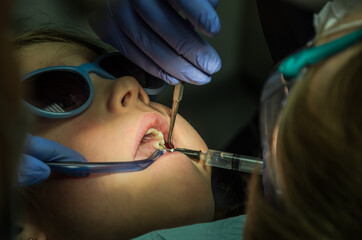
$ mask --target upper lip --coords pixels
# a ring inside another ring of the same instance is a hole
[[[134,159],[137,153],[137,150],[140,144],[142,139],[147,131],[151,128],[154,128],[163,133],[166,143],[169,130],[169,124],[165,117],[160,114],[156,112],[151,112],[153,113],[148,113],[144,114],[141,120],[141,123],[137,132],[137,134],[135,139],[135,143],[133,151],[133,152]]]

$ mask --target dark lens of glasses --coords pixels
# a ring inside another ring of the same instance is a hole
[[[164,83],[161,79],[155,77],[149,74],[144,71],[139,67],[121,55],[116,53],[115,55],[111,55],[104,58],[100,60],[99,65],[102,69],[109,73],[117,78],[125,76],[131,76],[135,78],[143,88],[152,88],[156,89],[162,87]]]
[[[90,95],[90,87],[86,79],[79,74],[75,72],[63,70],[54,70],[37,74],[26,79],[22,83],[25,93],[24,100],[30,104],[45,111],[54,112],[68,112],[78,108],[86,102]]]

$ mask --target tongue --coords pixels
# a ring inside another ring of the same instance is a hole
[[[135,158],[135,160],[140,160],[147,159],[156,149],[154,146],[154,144],[159,142],[159,141],[155,139],[151,139],[146,142],[141,142],[139,146],[138,147]]]

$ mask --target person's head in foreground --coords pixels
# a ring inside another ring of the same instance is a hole
[[[273,200],[264,197],[255,177],[251,189],[247,212],[248,216],[244,235],[245,239],[362,239],[362,233],[362,121],[362,113],[361,109],[362,97],[362,43],[360,39],[359,42],[307,69],[306,74],[294,86],[280,118],[279,127],[275,129],[274,141],[270,148],[269,170],[274,173],[272,179],[274,186],[274,196]],[[321,45],[361,29],[360,22],[357,27],[353,27],[333,33],[326,37],[320,36],[316,45]],[[362,20],[362,4],[345,17],[332,28],[336,29],[344,24]]]
[[[180,153],[170,153],[162,156],[147,168],[141,171],[106,174],[91,174],[87,177],[77,178],[54,173],[48,180],[35,186],[29,187],[24,191],[24,213],[17,223],[22,230],[16,238],[21,239],[34,238],[38,239],[129,239],[153,230],[180,226],[213,220],[214,204],[211,189],[211,169],[202,163],[196,163]],[[123,76],[113,80],[106,79],[94,73],[89,73],[94,90],[93,100],[88,108],[79,115],[63,119],[53,119],[41,117],[37,119],[31,132],[34,136],[38,136],[55,141],[79,152],[90,162],[123,162],[146,158],[156,149],[152,146],[158,141],[153,133],[145,136],[147,130],[154,128],[167,137],[170,119],[170,109],[157,103],[151,102],[143,89],[133,77]],[[17,48],[16,52],[22,76],[35,70],[52,66],[76,66],[91,62],[103,53],[101,49],[91,45],[80,39],[55,32],[26,34],[16,40]],[[199,135],[183,118],[178,116],[174,131],[174,146],[206,150],[206,145]],[[64,79],[67,84],[71,84],[72,79]]]

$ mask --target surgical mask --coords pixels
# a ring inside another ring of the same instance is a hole
[[[334,25],[340,20],[349,12],[355,8],[360,1],[361,0],[337,0],[326,3],[320,12],[314,15],[313,23],[316,35],[314,39],[308,45],[312,45],[315,41],[318,38],[322,35],[324,37],[337,32],[340,31],[351,28],[361,26],[362,20],[352,21],[333,28]]]

